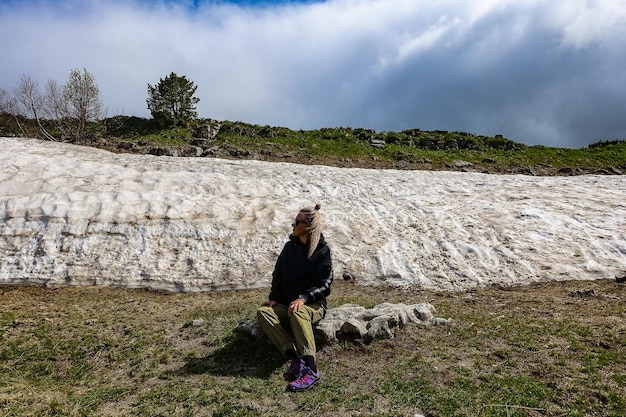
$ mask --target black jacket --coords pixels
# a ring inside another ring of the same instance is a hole
[[[309,244],[303,244],[299,238],[291,235],[278,258],[272,276],[273,276],[269,300],[273,300],[286,305],[300,296],[306,303],[316,302],[326,308],[327,304],[326,298],[330,293],[330,287],[333,280],[333,273],[330,249],[322,236],[313,255],[308,259]]]

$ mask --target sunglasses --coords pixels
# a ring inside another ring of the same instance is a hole
[[[304,223],[308,223],[304,220],[295,219],[292,224],[293,227],[299,226],[297,225]]]

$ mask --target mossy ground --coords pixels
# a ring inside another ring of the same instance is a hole
[[[555,282],[508,288],[490,288],[458,293],[434,293],[421,290],[365,287],[349,281],[335,282],[330,307],[353,302],[369,307],[382,302],[433,303],[440,317],[453,318],[453,325],[438,327],[406,326],[395,338],[367,344],[343,343],[322,347],[318,359],[324,382],[309,393],[289,394],[285,390],[283,359],[270,346],[234,332],[238,322],[251,318],[266,294],[261,290],[190,294],[131,289],[84,287],[78,288],[0,287],[0,407],[3,416],[170,416],[267,416],[300,415],[344,416],[363,415],[390,416],[422,414],[428,416],[626,416],[626,285],[609,280]],[[571,295],[593,287],[596,296]]]

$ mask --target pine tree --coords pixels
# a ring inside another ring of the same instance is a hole
[[[164,126],[172,126],[174,125],[183,126],[193,119],[197,118],[196,105],[199,101],[199,98],[194,97],[197,88],[192,81],[188,80],[185,76],[179,76],[173,72],[164,79],[160,79],[159,83],[154,86],[148,84],[148,97],[146,102],[153,118]]]

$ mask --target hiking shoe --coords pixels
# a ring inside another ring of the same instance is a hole
[[[295,380],[300,377],[304,365],[303,361],[299,358],[295,358],[291,360],[291,361],[287,371],[283,375],[286,380],[290,382]]]
[[[309,368],[305,366],[302,366],[302,371],[300,376],[289,384],[287,388],[290,391],[295,392],[299,392],[307,390],[311,388],[317,384],[320,380],[320,372],[314,372]]]

